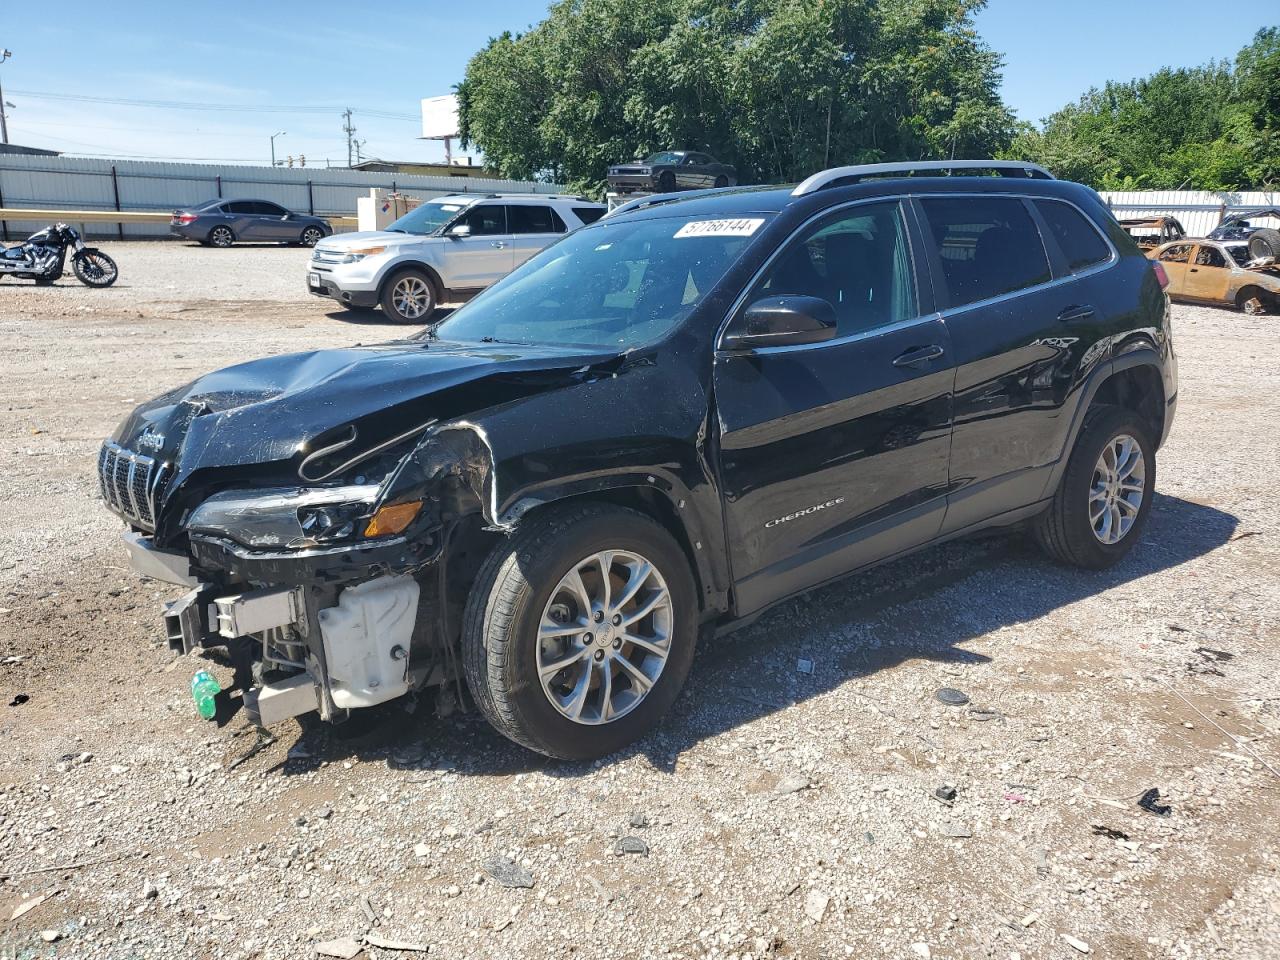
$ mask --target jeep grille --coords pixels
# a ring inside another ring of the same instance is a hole
[[[125,449],[108,440],[102,446],[98,462],[98,471],[102,495],[109,508],[132,523],[150,530],[155,529],[153,498],[157,464],[153,459]]]

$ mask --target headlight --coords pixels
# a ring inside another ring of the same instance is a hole
[[[326,488],[276,488],[258,491],[238,490],[225,491],[209,498],[193,511],[187,523],[188,532],[224,537],[248,547],[298,549],[324,544],[382,536],[401,532],[417,517],[421,502],[393,504],[374,509],[380,486],[363,484]]]
[[[357,262],[368,256],[372,256],[384,253],[387,248],[384,246],[371,246],[373,247],[359,248],[348,251],[341,261],[343,263],[350,263]]]

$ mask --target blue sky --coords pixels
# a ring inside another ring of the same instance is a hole
[[[441,145],[418,140],[419,98],[447,93],[461,77],[469,56],[494,34],[525,29],[544,15],[547,0],[480,0],[472,3],[388,0],[372,5],[313,0],[306,5],[228,0],[216,5],[139,0],[104,6],[73,0],[49,7],[9,0],[0,19],[0,46],[13,50],[13,58],[0,66],[12,141],[84,154],[267,162],[272,132],[285,131],[276,141],[277,156],[306,154],[310,166],[347,161],[340,111],[350,105],[365,155],[396,159],[439,159]],[[1196,0],[1164,0],[1160,4],[1094,0],[992,0],[977,22],[981,34],[1006,57],[1004,96],[1022,118],[1036,120],[1106,79],[1130,79],[1166,65],[1190,65],[1233,55],[1261,27],[1280,19],[1265,13],[1266,4],[1233,4],[1214,17]],[[176,109],[53,99],[35,94],[205,103],[226,109]],[[377,117],[360,111],[378,111],[403,117]],[[275,112],[274,106],[307,108]]]

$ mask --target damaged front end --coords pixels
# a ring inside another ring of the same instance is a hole
[[[370,403],[370,365],[384,363],[385,347],[337,369],[317,355],[300,355],[299,364],[320,367],[312,378],[273,376],[267,384],[229,383],[226,370],[206,378],[225,389],[215,393],[200,381],[139,408],[104,445],[98,463],[103,501],[127,523],[124,543],[138,574],[187,587],[187,594],[165,606],[164,621],[169,644],[180,655],[223,647],[236,676],[217,717],[244,708],[253,721],[265,727],[312,711],[334,722],[354,711],[437,686],[446,695],[461,678],[456,639],[466,593],[449,589],[450,582],[467,582],[502,528],[491,512],[493,463],[483,429],[457,415],[577,382],[582,359],[536,358],[512,369],[497,357],[474,363],[473,352],[406,344],[385,385],[392,404],[379,410]],[[316,411],[355,408],[339,381],[351,379],[367,412],[333,427],[317,421]],[[429,386],[404,374],[430,352],[442,373]],[[293,416],[292,436],[280,419]]]

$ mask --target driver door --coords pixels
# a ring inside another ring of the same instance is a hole
[[[1200,243],[1186,267],[1183,295],[1193,299],[1220,302],[1226,300],[1231,274],[1225,253],[1214,244]]]
[[[1183,296],[1187,278],[1187,269],[1192,251],[1195,245],[1190,243],[1180,243],[1165,249],[1158,254],[1158,259],[1164,269],[1169,280],[1168,295],[1173,296]]]
[[[515,267],[514,238],[509,229],[507,206],[502,204],[479,204],[472,207],[454,225],[464,224],[470,228],[469,237],[449,237],[449,245],[444,252],[448,263],[448,284],[452,289],[465,290],[483,289],[510,273]]]
[[[764,297],[797,294],[825,299],[837,315],[836,339],[818,343],[716,351],[714,385],[720,431],[719,462],[738,615],[745,615],[792,594],[926,542],[938,534],[945,514],[955,369],[948,332],[916,280],[919,236],[909,212],[896,199],[845,206],[807,227],[780,251],[744,300],[744,307]],[[741,322],[741,310],[728,327]]]

